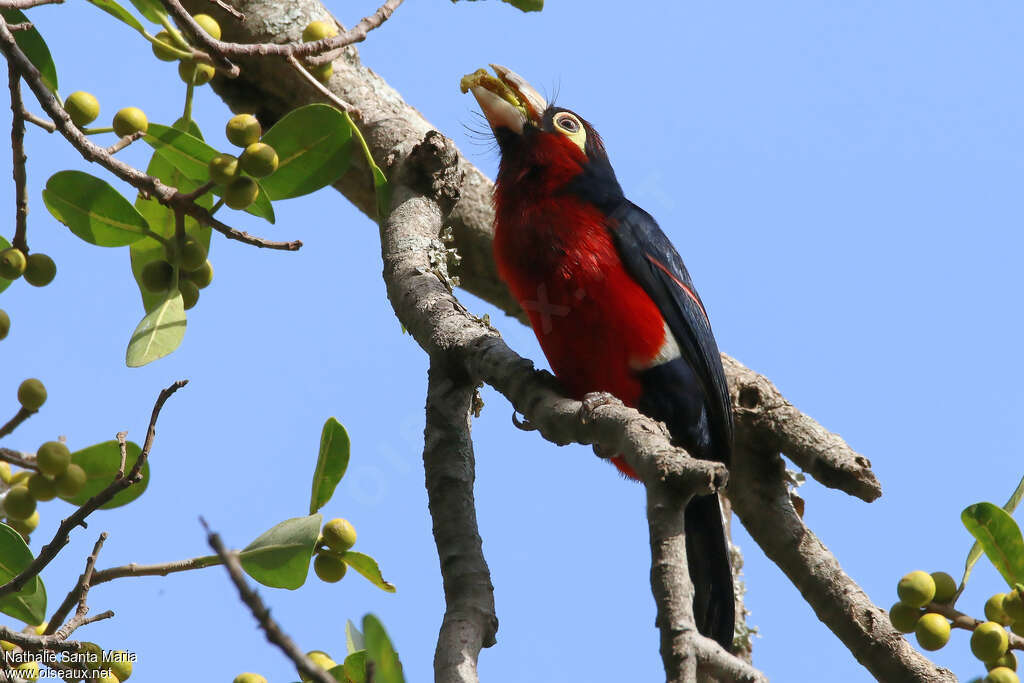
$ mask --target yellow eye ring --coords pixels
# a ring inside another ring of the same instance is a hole
[[[557,116],[555,122],[558,127],[570,134],[576,133],[581,130],[582,127],[577,118],[567,113],[562,113]]]
[[[552,122],[556,130],[568,138],[579,147],[582,152],[586,153],[586,131],[581,120],[570,112],[563,111],[555,115]]]

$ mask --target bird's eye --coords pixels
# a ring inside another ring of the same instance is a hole
[[[574,133],[580,131],[580,124],[575,118],[570,115],[564,115],[557,120],[556,123],[562,129],[570,133]]]

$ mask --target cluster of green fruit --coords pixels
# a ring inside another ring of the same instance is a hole
[[[13,281],[23,276],[26,282],[33,286],[40,287],[48,285],[54,278],[56,274],[56,265],[52,258],[45,254],[37,252],[27,255],[21,250],[15,247],[11,247],[0,251],[0,278]],[[0,325],[0,339],[7,334],[1,323]]]
[[[181,248],[177,248],[177,241],[172,240],[165,243],[165,259],[149,262],[142,268],[141,277],[142,284],[149,292],[162,293],[169,291],[176,283],[183,300],[184,308],[188,310],[195,306],[199,298],[200,290],[206,287],[213,281],[213,267],[207,259],[206,249],[197,241],[190,236],[185,238]]]
[[[64,103],[64,107],[72,121],[77,127],[82,128],[96,120],[100,112],[100,104],[94,95],[84,91],[76,91],[68,96]],[[126,136],[138,132],[145,133],[148,129],[148,119],[143,111],[136,107],[128,107],[120,110],[116,113],[112,121],[111,130],[120,137]],[[110,132],[104,129],[90,132]]]
[[[244,150],[237,156],[225,152],[216,156],[208,163],[209,178],[212,182],[223,188],[224,203],[231,208],[241,210],[250,206],[259,195],[259,186],[254,178],[260,178],[270,175],[278,168],[279,160],[276,150],[271,146],[261,141],[262,127],[256,117],[250,114],[240,114],[231,118],[226,125],[225,134],[230,143]]]
[[[931,606],[951,603],[957,594],[956,581],[946,572],[927,573],[923,571],[913,571],[899,580],[897,591],[900,600],[890,610],[889,615],[892,626],[902,633],[914,632],[921,647],[926,650],[938,650],[950,640],[951,624],[944,615],[932,610]],[[984,610],[987,621],[977,623],[970,639],[971,652],[985,664],[988,673],[983,683],[1019,683],[1016,657],[1009,649],[1009,636],[1005,627],[1010,625],[1015,634],[1024,635],[1024,586],[1009,593],[1000,593],[993,596],[986,602]]]
[[[357,535],[353,526],[348,520],[337,518],[329,521],[323,526],[314,563],[314,571],[321,580],[330,583],[338,582],[343,578],[347,570],[347,566],[343,558],[345,553],[355,545]]]
[[[10,326],[11,324],[9,315],[2,309],[0,309],[0,340],[6,338],[10,330]]]
[[[153,44],[152,49],[155,56],[162,61],[175,61],[180,59],[178,71],[180,77],[185,83],[200,86],[209,82],[216,72],[212,65],[191,59],[180,57],[182,51],[190,51],[191,47],[180,33],[176,31],[172,34],[168,29],[160,32],[155,36],[158,42]],[[216,40],[221,40],[221,28],[216,20],[205,14],[197,14],[193,18],[206,33]]]
[[[312,42],[336,36],[338,33],[337,27],[331,23],[323,21],[313,21],[304,28],[302,35],[303,42]],[[333,73],[333,65],[329,62],[318,66],[307,66],[307,70],[322,83],[327,83]]]

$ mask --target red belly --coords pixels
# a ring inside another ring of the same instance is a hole
[[[603,391],[611,393],[630,405],[635,405],[642,390],[635,371],[656,355],[665,338],[664,320],[654,302],[625,270],[599,210],[563,196],[549,203],[541,201],[531,213],[515,215],[515,223],[499,220],[495,238],[495,253],[499,271],[530,318],[534,330],[555,375],[570,394],[578,399],[588,392]]]

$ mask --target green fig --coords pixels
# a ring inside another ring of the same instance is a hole
[[[214,67],[208,64],[191,60],[182,60],[179,64],[178,72],[180,77],[183,82],[197,86],[203,85],[209,82],[213,77],[215,73]]]
[[[934,613],[926,613],[919,620],[915,628],[915,632],[918,642],[922,649],[930,651],[938,650],[948,642],[950,635],[950,624],[942,615]]]
[[[103,666],[109,669],[118,682],[124,681],[131,676],[133,669],[133,663],[134,655],[126,651],[120,650],[109,653],[109,656],[103,659]]]
[[[71,461],[71,453],[67,446],[63,443],[59,441],[48,441],[43,444],[37,449],[36,460],[38,467],[43,474],[51,478],[58,477],[66,471]]]
[[[90,93],[83,91],[76,91],[68,96],[64,104],[64,109],[68,114],[75,126],[80,128],[92,122],[98,117],[100,110],[100,106],[98,100]]]
[[[171,47],[177,47],[176,43],[167,30],[158,32],[155,37],[161,43],[152,45],[152,50],[155,56],[162,61],[175,61],[179,58],[176,53],[171,51]]]
[[[908,573],[900,580],[897,587],[897,592],[901,602],[913,607],[923,607],[933,600],[936,590],[936,586],[934,580],[928,573],[919,570]]]
[[[311,661],[322,669],[326,671],[338,665],[331,657],[324,652],[314,650],[305,654]],[[300,672],[300,679],[305,682],[313,680]]]
[[[988,621],[977,626],[973,632],[970,641],[971,652],[983,662],[994,661],[1006,653],[1008,645],[1008,635],[1004,627],[994,621]]]
[[[258,178],[270,175],[277,169],[279,162],[278,155],[272,146],[260,142],[256,142],[247,146],[239,158],[239,163],[242,169],[251,175]]]
[[[911,607],[901,602],[897,602],[889,609],[889,618],[890,622],[895,629],[901,633],[910,633],[914,631],[917,623],[923,612],[920,608]]]
[[[240,674],[234,678],[232,683],[267,683],[267,679],[259,674],[248,672]]]
[[[196,284],[186,279],[181,279],[178,285],[178,289],[182,296],[184,309],[189,310],[197,304],[200,294],[199,289]]]
[[[24,253],[19,249],[12,247],[0,252],[0,277],[7,280],[16,280],[25,272],[27,265],[27,259]]]
[[[348,520],[340,518],[329,520],[322,529],[322,535],[324,543],[332,550],[338,553],[343,553],[353,547],[357,538],[356,530]]]
[[[312,22],[305,27],[302,34],[302,42],[312,42],[326,38],[336,36],[338,32],[336,25],[331,22],[317,20]]]
[[[209,285],[212,281],[213,275],[213,268],[208,260],[201,266],[195,270],[185,273],[185,277],[194,283],[199,289],[203,289]]]
[[[26,267],[24,273],[24,280],[33,286],[40,287],[48,285],[55,277],[57,269],[55,263],[51,257],[43,253],[36,252],[29,255],[26,260]]]
[[[115,114],[112,124],[115,134],[122,137],[138,132],[145,133],[148,129],[148,119],[143,111],[136,107],[128,107],[120,110]]]
[[[1006,594],[1003,603],[1003,609],[1007,616],[1014,622],[1024,622],[1024,601],[1019,591],[1015,589]]]
[[[15,520],[28,520],[36,510],[36,499],[32,496],[27,487],[21,486],[17,486],[8,490],[3,502],[5,515],[10,519]]]
[[[226,136],[230,143],[236,146],[244,148],[258,141],[262,134],[262,129],[259,122],[256,117],[250,114],[240,114],[231,118],[226,125]]]
[[[209,162],[208,167],[210,180],[219,185],[227,185],[237,177],[239,169],[238,158],[232,155],[223,153],[216,156]]]
[[[143,286],[149,291],[155,293],[165,292],[171,287],[174,277],[174,268],[169,262],[162,260],[148,262],[142,269],[140,278]]]
[[[246,176],[240,176],[233,181],[226,187],[223,195],[226,205],[231,208],[241,210],[250,206],[257,199],[259,192],[259,186],[255,180]]]
[[[1012,650],[1008,650],[1005,654],[996,660],[985,663],[987,669],[990,670],[1001,666],[1016,671],[1018,665],[1016,657]]]
[[[987,676],[983,679],[984,683],[1020,683],[1019,678],[1015,672],[1009,668],[1005,667],[998,667],[989,671]]]
[[[68,466],[66,471],[55,479],[55,485],[58,495],[64,498],[71,498],[78,494],[87,481],[87,475],[84,469],[78,465],[73,463]]]
[[[956,593],[957,589],[957,583],[949,573],[941,572],[933,572],[930,574],[936,586],[936,590],[933,599],[934,602],[944,604],[950,602]]]
[[[314,562],[314,568],[315,572],[320,579],[328,583],[334,583],[340,581],[344,576],[347,570],[347,566],[340,556],[330,551],[322,552],[316,555]]]
[[[36,500],[45,502],[52,500],[56,497],[56,490],[53,480],[39,473],[35,473],[28,478],[27,487],[28,491]]]
[[[204,14],[198,14],[193,17],[194,21],[200,25],[206,33],[216,40],[220,40],[222,34],[220,25],[215,19],[208,15]]]
[[[998,593],[991,596],[986,602],[984,608],[984,613],[987,620],[995,622],[1005,626],[1010,624],[1011,620],[1005,612],[1003,604],[1007,594],[1005,593]]]
[[[2,309],[0,309],[0,340],[4,339],[8,335],[10,328],[10,319],[8,314]]]
[[[30,536],[38,526],[40,519],[38,508],[29,518],[22,520],[13,519],[9,520],[9,525],[24,536]]]
[[[45,387],[41,381],[34,378],[23,380],[17,391],[17,397],[20,404],[27,410],[36,411],[44,404],[47,398],[47,393]]]

